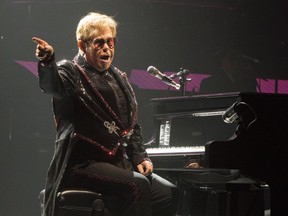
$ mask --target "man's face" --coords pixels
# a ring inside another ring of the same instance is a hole
[[[85,52],[88,63],[101,72],[107,70],[110,66],[113,60],[114,56],[115,46],[116,40],[112,33],[110,29],[105,29],[100,32],[98,32],[97,36],[96,36],[86,43],[86,48]]]

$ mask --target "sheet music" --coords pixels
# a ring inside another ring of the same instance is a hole
[[[170,145],[170,138],[171,124],[171,120],[164,120],[166,121],[162,121],[160,125],[159,143],[160,148],[161,147],[166,146],[166,147]]]

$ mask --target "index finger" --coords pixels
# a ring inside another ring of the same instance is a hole
[[[44,47],[48,45],[49,44],[45,41],[41,39],[36,37],[32,37],[32,40],[40,45]]]

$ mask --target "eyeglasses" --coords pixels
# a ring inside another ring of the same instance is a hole
[[[100,38],[96,38],[91,41],[87,41],[92,44],[93,44],[94,48],[99,49],[103,47],[105,43],[107,44],[110,49],[114,48],[114,46],[115,46],[117,42],[117,38],[115,37],[109,37],[106,39]]]

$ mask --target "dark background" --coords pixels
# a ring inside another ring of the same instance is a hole
[[[274,0],[179,0],[154,0],[106,0],[26,1],[8,1],[2,0],[0,4],[0,89],[1,93],[0,120],[0,169],[1,173],[0,188],[0,216],[16,216],[20,215],[35,216],[40,214],[40,208],[37,198],[38,194],[44,187],[46,171],[54,150],[54,130],[52,110],[50,97],[42,93],[38,86],[37,78],[25,68],[17,64],[14,60],[35,61],[35,43],[31,41],[32,36],[37,36],[46,40],[55,47],[57,59],[72,58],[77,52],[75,33],[76,26],[80,18],[88,12],[93,11],[100,11],[114,16],[119,23],[118,37],[119,41],[116,50],[115,65],[129,74],[132,69],[146,70],[149,65],[154,65],[163,71],[179,71],[179,67],[186,68],[195,73],[206,73],[212,56],[216,52],[227,47],[241,48],[247,55],[252,56],[262,62],[264,66],[258,77],[277,79],[288,79],[287,69],[288,45],[287,17],[288,1]],[[150,98],[172,96],[180,92],[143,90],[135,88],[139,103],[139,121],[144,130],[144,137],[147,141],[151,135],[152,109],[148,102]]]

